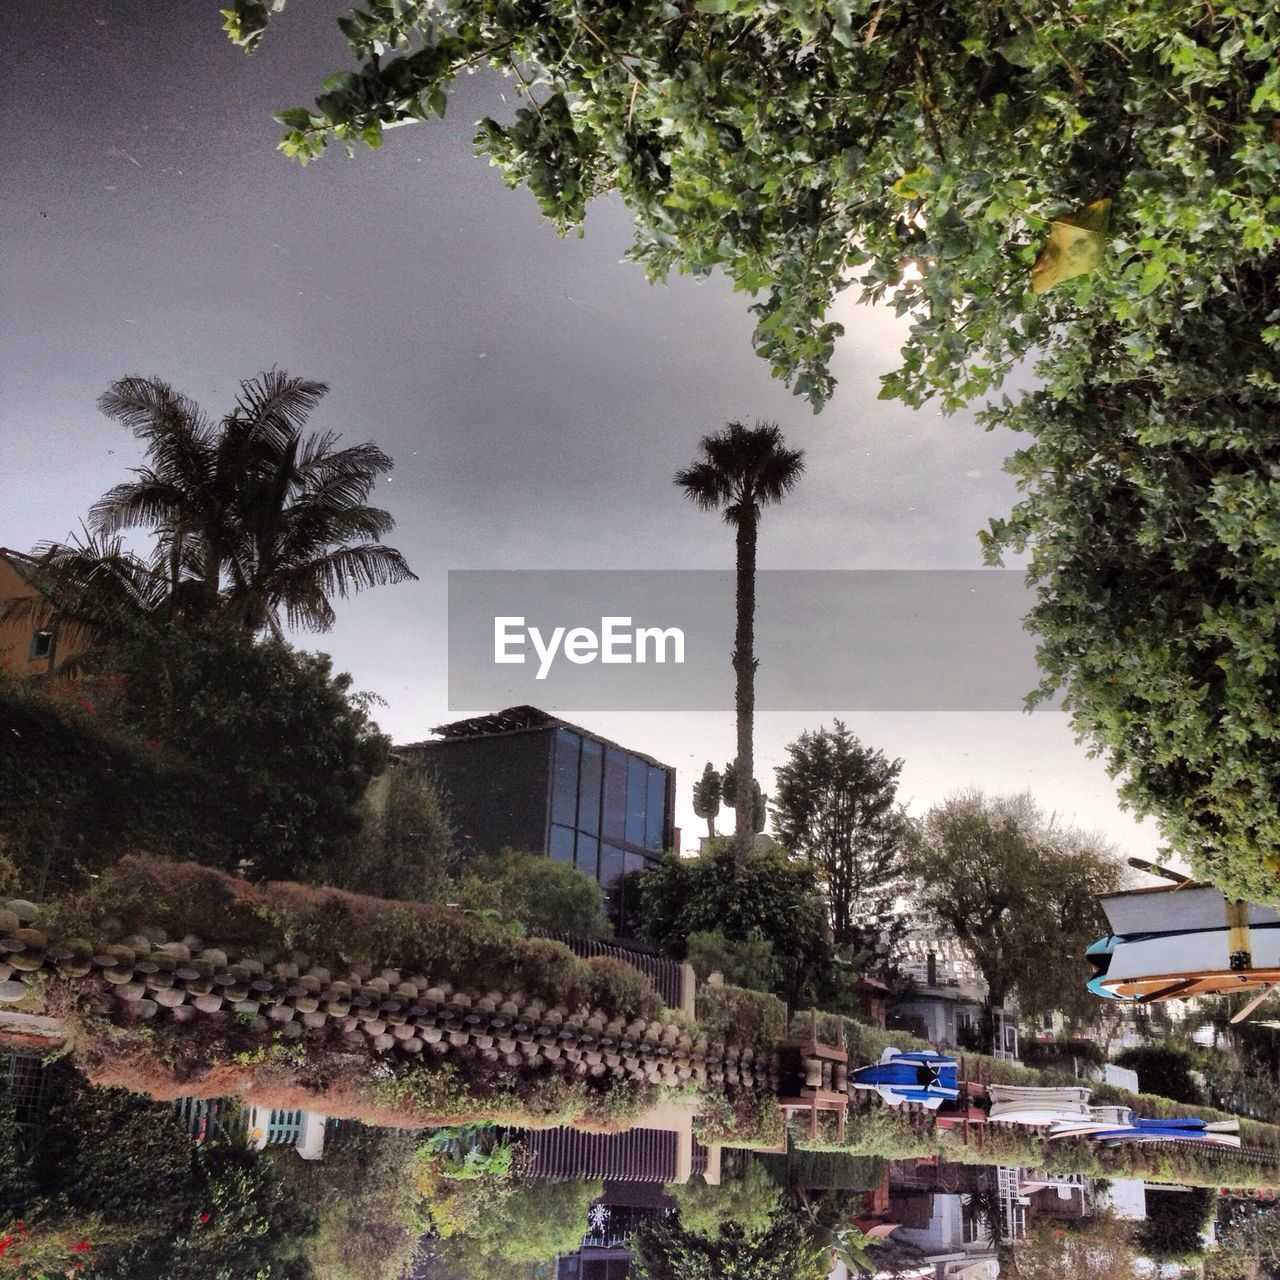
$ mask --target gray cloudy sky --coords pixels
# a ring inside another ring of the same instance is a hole
[[[3,237],[0,243],[0,543],[20,548],[69,533],[94,499],[140,457],[135,441],[95,412],[95,397],[123,373],[159,374],[219,414],[230,404],[238,379],[272,365],[329,382],[333,391],[313,423],[382,444],[398,465],[376,495],[398,518],[396,537],[422,581],[361,596],[341,606],[335,631],[299,642],[324,649],[387,702],[379,720],[399,740],[419,738],[447,715],[445,688],[445,572],[451,568],[725,568],[733,555],[728,530],[684,501],[669,480],[702,435],[731,417],[777,419],[808,455],[808,474],[786,506],[766,515],[759,559],[766,568],[978,568],[976,530],[1012,504],[1013,484],[999,469],[1013,438],[875,399],[878,375],[892,366],[902,330],[889,313],[842,305],[848,332],[835,357],[840,390],[820,417],[789,396],[752,352],[746,303],[719,281],[648,286],[639,268],[619,262],[628,242],[628,216],[616,202],[593,207],[584,239],[558,240],[526,192],[511,192],[469,146],[476,118],[508,111],[502,82],[479,74],[454,94],[446,122],[392,131],[381,153],[333,154],[304,170],[278,155],[272,110],[310,100],[323,75],[348,64],[330,0],[295,0],[252,60],[225,41],[214,0],[8,0],[0,13]],[[1113,786],[1056,713],[875,713],[845,717],[863,739],[905,759],[904,796],[916,812],[959,786],[1030,790],[1066,820],[1105,830],[1129,852],[1152,853],[1157,833],[1119,812]],[[731,715],[613,712],[572,717],[680,769],[679,822],[696,832],[688,788],[704,761],[732,755]],[[788,740],[841,711],[763,714],[758,720],[758,772],[767,789]]]

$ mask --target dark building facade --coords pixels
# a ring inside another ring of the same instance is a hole
[[[397,756],[432,773],[444,789],[462,848],[491,854],[505,847],[540,853],[570,864],[599,881],[610,895],[613,915],[623,917],[622,880],[674,845],[675,769],[532,707],[524,706],[437,727],[433,739],[397,748]]]

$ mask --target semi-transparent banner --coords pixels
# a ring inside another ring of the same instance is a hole
[[[732,707],[735,599],[733,571],[455,571],[448,574],[448,689],[450,710],[476,710],[528,703],[550,710],[720,710]],[[1033,601],[1020,570],[762,571],[756,575],[755,652],[757,660],[757,710],[978,711],[1019,709],[1038,682],[1034,638],[1022,625]]]

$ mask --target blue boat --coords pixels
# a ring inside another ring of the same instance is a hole
[[[900,1051],[892,1047],[885,1049],[877,1063],[855,1069],[850,1074],[851,1087],[877,1092],[888,1105],[899,1105],[906,1102],[915,1102],[934,1110],[944,1102],[959,1099],[957,1059],[930,1051]]]
[[[1206,1144],[1239,1148],[1240,1144],[1238,1120],[1211,1122],[1192,1117],[1152,1119],[1136,1117],[1128,1107],[1089,1107],[1090,1117],[1078,1119],[1065,1118],[1053,1124],[1049,1138],[1087,1137],[1109,1146],[1125,1143],[1146,1143],[1176,1141],[1198,1141]]]
[[[1196,1118],[1148,1119],[1133,1117],[1128,1125],[1092,1133],[1091,1137],[1105,1145],[1118,1145],[1122,1143],[1144,1143],[1168,1141],[1197,1141],[1212,1145],[1239,1147],[1238,1121],[1208,1122]]]

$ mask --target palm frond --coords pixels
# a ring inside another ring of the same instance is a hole
[[[729,486],[727,474],[709,461],[699,461],[676,473],[675,483],[685,490],[687,496],[702,510],[715,510],[732,499],[732,492]]]
[[[35,548],[35,560],[25,571],[30,584],[41,594],[42,604],[36,605],[16,599],[0,603],[0,620],[10,617],[40,618],[44,624],[68,623],[84,627],[100,640],[139,626],[163,611],[168,597],[167,582],[144,561],[124,548],[120,539],[99,540],[86,530],[83,539],[69,544],[46,542]]]
[[[273,583],[268,602],[272,611],[283,606],[290,625],[325,631],[332,623],[332,613],[326,601],[335,595],[343,598],[371,587],[418,579],[397,549],[371,543],[339,548],[283,571]],[[322,616],[329,618],[325,625],[316,625],[315,619]]]
[[[265,436],[283,441],[300,433],[310,414],[330,389],[325,383],[292,377],[282,370],[271,369],[241,382],[235,408],[224,425],[229,426],[234,423],[248,427],[253,437]]]
[[[185,495],[177,485],[164,480],[149,468],[139,468],[135,473],[139,479],[116,485],[96,501],[89,510],[88,525],[97,534],[116,534],[126,529],[149,526],[162,531],[179,515],[187,504]]]
[[[98,407],[102,413],[125,426],[137,437],[150,442],[153,437],[170,434],[178,427],[194,434],[208,435],[212,427],[200,406],[159,378],[130,375],[117,381],[98,398]]]
[[[701,510],[721,510],[727,522],[737,524],[747,512],[763,505],[778,503],[796,483],[804,469],[804,451],[787,448],[780,428],[775,423],[759,422],[753,428],[733,420],[722,431],[702,437],[698,446],[701,457],[690,466],[677,473],[675,481]]]

